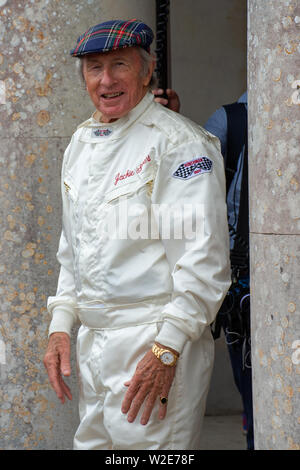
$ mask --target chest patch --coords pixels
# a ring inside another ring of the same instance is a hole
[[[179,166],[172,176],[176,178],[185,179],[189,179],[195,176],[200,175],[204,173],[209,173],[212,171],[213,163],[211,159],[206,156],[201,156],[189,161],[184,162],[181,164]]]
[[[151,158],[149,154],[148,156],[143,159],[143,161],[139,162],[137,167],[134,169],[129,169],[124,173],[123,174],[119,172],[117,174],[115,177],[114,185],[117,185],[119,181],[121,181],[130,177],[136,174],[138,174],[142,172],[144,168],[144,166],[148,164],[148,162],[151,162]]]

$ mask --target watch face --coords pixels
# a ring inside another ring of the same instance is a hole
[[[164,352],[160,357],[163,364],[169,365],[173,363],[174,361],[174,355],[170,352]]]

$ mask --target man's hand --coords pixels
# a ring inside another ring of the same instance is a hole
[[[51,334],[46,353],[44,357],[44,365],[47,371],[51,385],[63,405],[66,395],[69,400],[72,400],[72,395],[70,389],[62,379],[62,375],[66,376],[70,376],[71,372],[70,361],[70,339],[68,334],[61,332]]]
[[[150,349],[138,364],[134,375],[131,380],[125,383],[128,388],[123,401],[121,410],[124,414],[128,414],[127,418],[130,423],[134,421],[142,405],[145,402],[142,416],[140,421],[142,425],[147,425],[157,398],[166,397],[167,399],[175,374],[176,366],[167,366],[162,364],[155,356]],[[165,419],[167,408],[167,404],[160,404],[158,419]]]
[[[173,111],[178,112],[180,111],[180,102],[179,97],[175,91],[171,89],[167,89],[166,92],[168,99],[163,98],[158,95],[163,95],[164,91],[165,90],[159,89],[155,89],[151,92],[156,96],[155,101],[165,106]]]

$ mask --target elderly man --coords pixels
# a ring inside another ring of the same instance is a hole
[[[58,255],[61,266],[56,296],[48,298],[48,310],[52,316],[48,347],[44,360],[52,386],[61,402],[73,397],[62,377],[70,375],[70,336],[72,326],[77,319],[81,322],[77,342],[77,357],[80,388],[80,423],[74,438],[74,449],[197,449],[213,363],[214,346],[209,327],[214,318],[230,284],[228,233],[227,228],[223,161],[217,139],[189,120],[155,103],[149,89],[155,64],[149,50],[154,35],[148,26],[136,20],[116,20],[97,25],[79,37],[71,55],[77,57],[87,90],[96,109],[92,117],[77,128],[65,153],[62,170],[63,223]],[[180,226],[186,222],[201,228],[188,233]],[[150,234],[142,229],[150,220],[152,225]],[[166,229],[166,219],[174,225],[172,233]],[[193,209],[185,212],[186,206]]]

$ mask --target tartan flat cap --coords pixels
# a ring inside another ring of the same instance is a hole
[[[150,52],[150,44],[152,43],[154,35],[150,27],[143,23],[135,19],[125,21],[123,20],[114,20],[101,23],[92,27],[77,39],[76,47],[69,52],[74,58],[88,54],[106,52],[127,47],[139,46]]]

